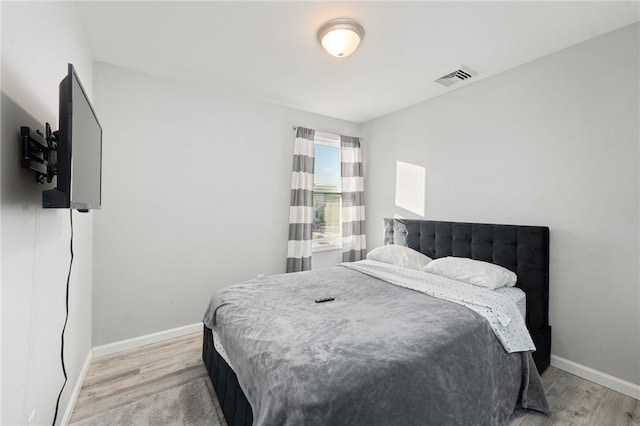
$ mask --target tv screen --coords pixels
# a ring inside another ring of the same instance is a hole
[[[68,64],[68,75],[60,82],[59,107],[59,130],[56,140],[57,144],[56,187],[43,192],[43,208],[72,208],[84,211],[101,208],[101,180],[102,128],[78,76],[72,64]]]

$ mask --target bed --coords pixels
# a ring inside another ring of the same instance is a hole
[[[228,287],[213,298],[204,320],[203,358],[228,425],[276,424],[505,424],[516,409],[525,408],[549,412],[537,372],[542,373],[550,363],[551,328],[548,323],[549,231],[547,227],[483,224],[418,220],[384,219],[385,244],[408,247],[433,259],[452,257],[473,259],[496,264],[517,273],[517,286],[526,294],[526,329],[536,350],[507,352],[504,338],[495,333],[492,322],[483,320],[479,313],[467,307],[423,295],[401,283],[390,284],[365,268],[383,269],[382,274],[400,273],[395,268],[373,264],[339,266],[323,270],[267,277]],[[314,299],[335,295],[335,301],[317,304]],[[407,271],[407,283],[417,273]]]

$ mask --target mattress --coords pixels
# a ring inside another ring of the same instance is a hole
[[[417,424],[441,424],[445,422],[461,424],[498,424],[507,419],[517,405],[547,412],[546,401],[529,352],[508,353],[496,337],[490,324],[474,311],[458,304],[440,300],[348,268],[335,267],[322,270],[272,276],[227,287],[213,299],[204,321],[207,327],[217,329],[211,344],[224,362],[232,366],[251,406],[256,424],[369,424]],[[515,291],[506,291],[512,295],[513,320],[523,314],[516,309]],[[335,296],[335,302],[316,304],[313,300],[328,295]],[[440,385],[445,383],[448,391],[443,392]],[[444,349],[451,356],[441,357]]]
[[[518,310],[521,314],[522,318],[526,318],[526,296],[525,292],[520,289],[516,287],[503,287],[492,291],[499,293],[506,297],[515,304]]]
[[[222,357],[232,370],[233,370],[233,366],[229,359],[229,358],[221,343],[220,338],[218,334],[215,329],[212,329],[213,340],[214,346],[219,355]]]
[[[503,287],[492,291],[502,294],[516,305],[523,318],[526,318],[526,294],[521,289],[513,287]],[[212,329],[214,347],[218,353],[225,361],[233,371],[233,365],[228,356],[222,344],[218,334],[215,329]]]

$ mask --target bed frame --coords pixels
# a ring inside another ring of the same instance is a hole
[[[449,256],[469,258],[497,264],[516,272],[518,279],[516,286],[522,289],[526,294],[526,323],[537,350],[532,355],[539,372],[542,373],[550,365],[551,328],[548,322],[549,280],[549,227],[468,223],[421,220],[384,219],[385,238],[383,243],[408,246],[434,259]],[[211,330],[204,326],[203,358],[226,420],[229,426],[248,426],[254,422],[251,407],[238,383],[237,376],[215,349]]]
[[[217,351],[214,346],[212,330],[205,325],[204,327],[203,346],[203,359],[226,421],[229,426],[248,426],[253,424],[253,415],[251,407],[245,395],[239,385],[237,377],[235,373]]]

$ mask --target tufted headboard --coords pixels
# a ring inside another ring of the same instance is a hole
[[[408,246],[434,259],[447,256],[463,257],[497,264],[515,272],[518,278],[516,286],[522,289],[526,294],[526,322],[537,349],[533,356],[540,373],[549,365],[551,337],[551,329],[548,323],[549,289],[549,227],[488,224],[385,218],[384,223],[384,243]]]

